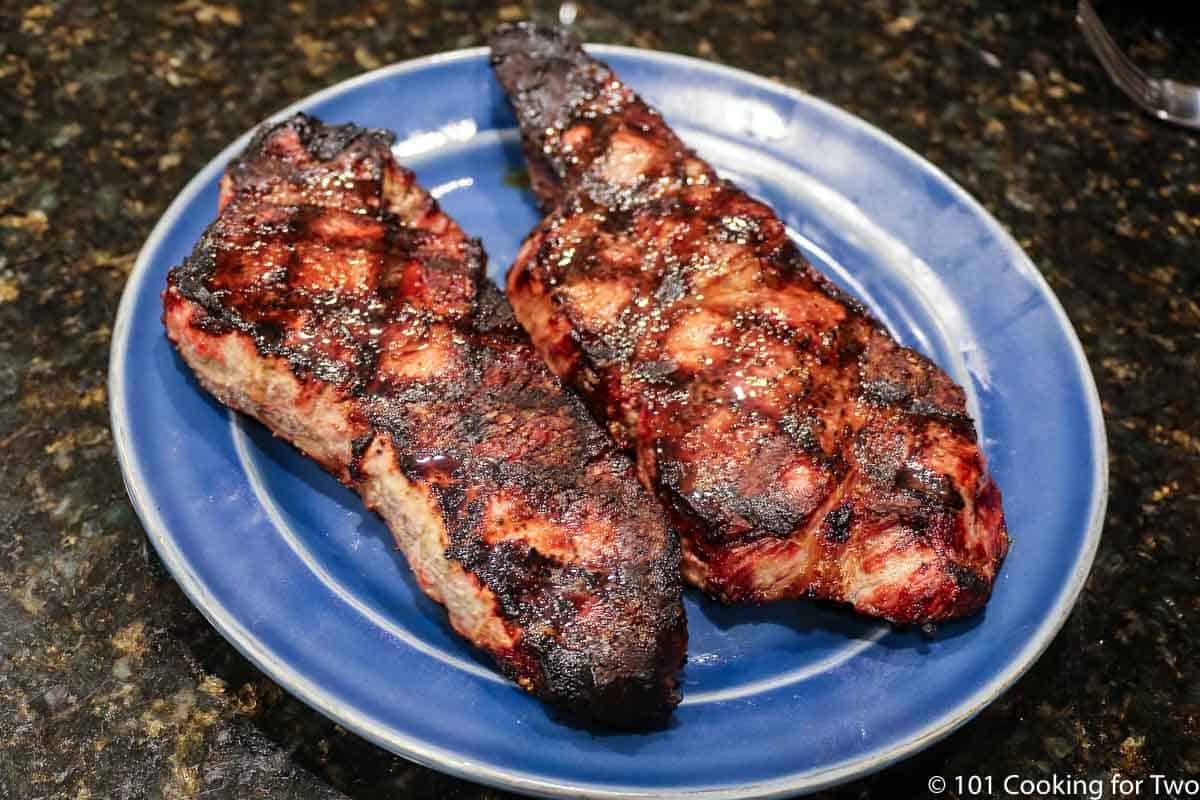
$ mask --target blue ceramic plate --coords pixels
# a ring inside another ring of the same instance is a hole
[[[937,169],[880,131],[816,99],[745,73],[692,59],[616,47],[595,47],[596,53],[654,105],[703,156],[777,210],[812,261],[876,312],[900,341],[930,355],[966,388],[1015,542],[985,615],[942,627],[932,639],[798,601],[761,608],[722,608],[691,592],[686,599],[691,636],[682,703],[669,730],[645,735],[599,735],[562,725],[539,702],[500,679],[487,662],[452,634],[440,609],[421,595],[383,526],[354,496],[263,428],[231,414],[201,391],[162,334],[159,299],[168,269],[183,259],[216,211],[218,174],[248,138],[233,143],[190,182],[162,218],[142,251],[123,298],[114,334],[110,383],[114,432],[129,492],[154,545],[181,586],[216,628],[276,681],[318,710],[383,747],[440,770],[528,793],[604,797],[703,795],[708,798],[789,795],[848,780],[912,754],[965,722],[1019,678],[1060,629],[1084,581],[1098,542],[1106,494],[1106,450],[1101,412],[1090,371],[1068,320],[1035,267],[985,210]],[[391,66],[333,87],[295,105],[326,120],[390,128],[399,135],[398,154],[468,232],[482,237],[499,280],[537,217],[530,195],[511,178],[523,167],[514,122],[481,48]]]

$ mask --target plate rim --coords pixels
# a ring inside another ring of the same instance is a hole
[[[225,147],[185,184],[155,225],[142,246],[122,292],[112,332],[107,386],[114,447],[127,493],[147,535],[172,576],[196,609],[244,656],[301,701],[382,748],[423,765],[462,778],[528,794],[598,798],[768,798],[815,792],[881,770],[948,736],[1015,684],[1042,655],[1071,614],[1090,572],[1099,545],[1107,508],[1109,452],[1102,406],[1094,375],[1073,324],[1044,276],[1012,236],[975,197],[932,162],[884,130],[827,101],[796,88],[735,67],[680,54],[618,45],[586,44],[587,50],[597,56],[624,55],[691,69],[716,72],[785,96],[799,105],[807,105],[904,156],[978,216],[1021,271],[1031,278],[1064,332],[1085,394],[1094,459],[1092,478],[1093,495],[1085,540],[1057,602],[1006,669],[979,688],[954,710],[923,726],[918,734],[877,751],[827,768],[803,771],[752,784],[654,788],[547,779],[535,773],[493,766],[407,735],[343,705],[260,644],[208,590],[179,551],[150,498],[126,422],[125,357],[134,308],[149,271],[151,257],[199,192],[244,148],[256,129],[362,85],[439,65],[485,57],[491,51],[485,46],[447,51],[390,64],[346,79],[302,98],[265,118]]]

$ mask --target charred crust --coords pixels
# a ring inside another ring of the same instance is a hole
[[[633,373],[636,378],[649,384],[675,385],[679,382],[674,378],[679,366],[672,360],[667,359],[642,361],[633,367]]]
[[[986,598],[991,589],[991,583],[986,580],[975,571],[968,567],[953,561],[946,561],[945,568],[947,572],[952,578],[958,588],[969,595]]]
[[[861,385],[861,396],[866,400],[879,406],[885,407],[906,406],[912,398],[912,389],[901,382],[882,379],[864,381]]]
[[[351,457],[347,469],[351,480],[356,481],[362,480],[364,476],[361,470],[362,462],[370,446],[375,440],[375,432],[369,432],[355,438],[351,442]]]
[[[671,271],[664,275],[653,295],[656,301],[665,305],[673,304],[684,297],[688,290],[686,278],[681,271]]]
[[[191,327],[208,334],[245,333],[260,356],[284,362],[304,388],[332,388],[346,401],[355,432],[348,462],[338,476],[353,487],[367,479],[365,463],[386,443],[397,454],[390,468],[427,495],[440,515],[448,541],[444,555],[469,571],[496,600],[498,615],[517,638],[513,647],[492,652],[504,674],[583,721],[617,728],[661,725],[680,700],[677,679],[686,645],[677,535],[637,481],[632,465],[534,352],[502,293],[484,279],[485,254],[478,240],[467,239],[445,218],[435,219],[437,204],[413,185],[385,212],[383,176],[394,174],[389,134],[348,125],[325,126],[309,116],[299,115],[257,131],[249,147],[230,167],[232,194],[224,194],[222,215],[207,229],[190,257],[170,272],[164,303],[192,302]],[[506,540],[504,531],[488,530],[497,500],[527,510],[566,544],[562,552],[532,536]],[[596,550],[585,562],[570,555],[576,541]],[[343,195],[320,195],[326,185],[350,186]],[[336,162],[337,173],[322,173],[324,162]]]
[[[459,561],[493,591],[504,615],[515,622],[523,634],[521,647],[536,664],[540,691],[560,705],[577,721],[616,727],[653,727],[663,724],[679,698],[674,672],[681,668],[686,645],[685,618],[677,602],[647,606],[642,587],[649,583],[657,588],[652,597],[679,597],[678,544],[674,537],[663,557],[650,562],[632,561],[613,565],[608,572],[559,563],[521,543],[507,541],[488,546],[473,529],[479,515],[468,515],[468,524],[456,526],[447,556]],[[633,653],[597,648],[587,629],[582,631],[577,602],[590,602],[620,610],[623,618],[606,621],[613,646],[634,649]],[[654,632],[648,639],[640,631]]]
[[[565,30],[539,26],[526,22],[499,25],[489,38],[491,64],[499,80],[510,96],[518,99],[515,104],[522,129],[536,146],[540,146],[545,130],[564,127],[576,105],[594,95],[598,85],[610,72],[605,66],[587,56],[576,41]]]
[[[897,344],[864,306],[811,266],[776,215],[699,161],[655,113],[598,62],[590,61],[563,31],[520,25],[500,28],[493,40],[493,63],[516,112],[532,169],[546,167],[555,177],[554,191],[539,192],[539,199],[556,201],[519,263],[510,291],[525,321],[552,320],[543,353],[626,445],[637,450],[641,477],[656,490],[693,552],[704,554],[697,578],[723,599],[762,599],[749,543],[762,538],[764,558],[778,549],[770,539],[819,537],[831,546],[861,536],[896,537],[899,546],[927,547],[966,562],[981,581],[991,581],[999,564],[978,564],[970,554],[979,538],[1003,552],[1007,542],[998,497],[978,488],[987,476],[963,393],[933,362]],[[786,590],[838,600],[839,583],[805,583],[838,572],[844,548],[823,547],[823,562],[794,577]],[[954,616],[974,610],[940,595],[912,602],[897,618],[914,619]]]
[[[824,518],[821,529],[823,538],[829,542],[837,544],[846,542],[850,536],[853,517],[853,506],[849,503],[843,503],[827,513]]]
[[[948,476],[918,465],[905,465],[896,472],[895,483],[896,488],[915,496],[928,506],[960,511],[964,508],[964,501],[958,489]]]
[[[474,318],[475,330],[481,334],[492,334],[512,340],[521,340],[525,335],[514,315],[511,306],[498,287],[488,281],[481,281],[476,297],[476,312]]]
[[[795,445],[803,451],[811,455],[824,454],[820,446],[815,429],[813,419],[807,415],[803,415],[795,413],[787,413],[780,419],[780,427]]]
[[[917,399],[910,403],[907,409],[908,413],[914,418],[914,423],[929,422],[940,424],[971,443],[976,443],[977,435],[974,423],[970,416],[963,411],[956,409],[943,407],[927,401]]]
[[[530,187],[534,194],[539,210],[543,213],[549,213],[554,206],[562,199],[562,180],[551,162],[535,147],[525,141],[523,145],[523,152],[527,163]]]
[[[395,141],[394,133],[381,129],[366,129],[352,123],[331,126],[301,111],[279,122],[265,124],[256,130],[246,148],[230,165],[229,171],[236,174],[240,170],[259,167],[266,156],[269,142],[283,130],[288,129],[295,131],[306,150],[315,158],[322,161],[330,160],[349,147],[355,140],[365,136],[373,143],[389,149]]]

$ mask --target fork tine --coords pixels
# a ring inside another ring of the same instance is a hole
[[[1079,17],[1090,43],[1109,56],[1104,61],[1106,65],[1119,70],[1128,77],[1136,77],[1144,80],[1148,80],[1145,75],[1125,54],[1112,38],[1091,5],[1087,0],[1080,0],[1079,7]]]
[[[1114,78],[1121,79],[1133,86],[1140,92],[1145,93],[1149,91],[1150,82],[1146,75],[1134,65],[1128,59],[1111,38],[1101,30],[1096,32],[1097,43],[1101,50],[1101,60]]]
[[[1111,77],[1128,89],[1132,88],[1147,101],[1153,93],[1150,80],[1116,43],[1088,1],[1079,0],[1079,18],[1084,34]]]
[[[1115,42],[1095,12],[1089,0],[1078,0],[1077,20],[1086,40],[1114,84],[1140,106],[1158,118],[1200,130],[1200,87],[1151,77],[1142,71]]]
[[[1090,4],[1087,0],[1080,0],[1079,7],[1079,17],[1085,34],[1094,48],[1098,48],[1107,58],[1102,59],[1106,65],[1119,70],[1127,75],[1139,75],[1144,77],[1140,70],[1124,53],[1112,38]]]
[[[1086,38],[1112,79],[1136,100],[1143,105],[1154,105],[1153,100],[1157,93],[1151,81],[1124,53],[1107,32],[1088,0],[1080,0],[1078,7],[1078,18]]]
[[[1097,36],[1089,36],[1089,41],[1092,45],[1102,65],[1114,81],[1127,92],[1132,93],[1138,101],[1148,102],[1152,94],[1149,81],[1144,74],[1118,57],[1119,52],[1111,41]]]
[[[1144,76],[1138,73],[1129,73],[1118,67],[1114,67],[1108,70],[1110,75],[1119,88],[1123,90],[1141,105],[1156,111],[1159,109],[1160,101],[1159,94]]]

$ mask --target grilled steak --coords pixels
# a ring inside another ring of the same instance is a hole
[[[166,331],[203,386],[227,405],[257,418],[350,486],[385,520],[425,593],[446,607],[453,629],[484,651],[520,686],[586,720],[621,727],[661,724],[679,700],[676,675],[684,659],[686,632],[680,593],[678,540],[656,502],[638,482],[633,465],[535,353],[499,291],[483,278],[484,254],[392,158],[390,133],[331,125],[299,115],[261,130],[223,178],[219,214],[185,262],[171,272],[163,299]]]
[[[516,315],[551,368],[578,390],[621,445],[635,451],[640,478],[658,493],[683,533],[683,577],[721,600],[758,602],[805,596],[849,603],[860,612],[900,623],[922,623],[970,614],[984,605],[1008,545],[999,491],[986,470],[961,389],[928,359],[897,344],[863,307],[809,265],[772,211],[726,181],[685,146],[655,111],[562,32],[523,24],[499,27],[491,41],[493,66],[516,111],[535,191],[547,215],[525,242],[509,275],[508,290]]]

